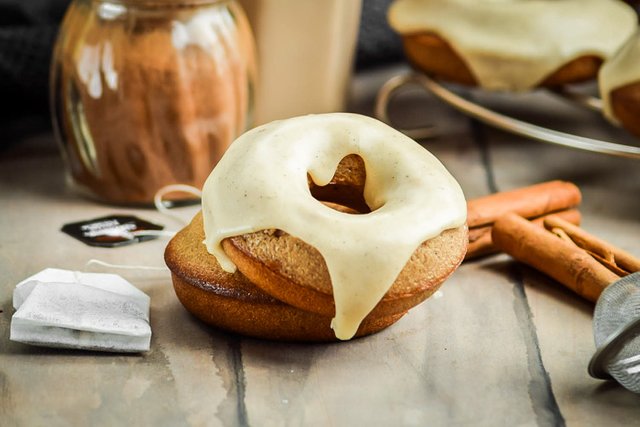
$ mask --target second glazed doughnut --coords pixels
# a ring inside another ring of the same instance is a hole
[[[405,51],[409,59],[418,69],[446,80],[497,90],[524,91],[540,86],[555,86],[595,78],[601,62],[611,56],[637,28],[637,16],[631,7],[618,0],[507,0],[499,1],[477,0],[395,0],[389,11],[389,20],[392,27],[403,36]]]

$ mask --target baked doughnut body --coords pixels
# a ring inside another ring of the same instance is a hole
[[[291,341],[332,341],[336,339],[330,326],[331,318],[295,308],[269,296],[251,282],[239,271],[232,274],[223,271],[213,256],[207,252],[203,244],[204,232],[202,214],[198,213],[189,225],[179,232],[170,242],[165,251],[165,261],[172,273],[172,279],[176,295],[188,311],[207,324],[229,331],[258,338]],[[362,336],[377,332],[389,326],[402,317],[404,313],[384,317],[368,316],[362,323],[356,335]]]
[[[221,246],[224,239],[264,230],[281,230],[311,246],[321,254],[330,278],[335,306],[334,330],[339,338],[347,339],[351,337],[362,320],[382,299],[418,247],[449,229],[460,229],[454,254],[453,269],[446,268],[446,277],[461,260],[466,246],[466,206],[463,195],[457,183],[437,160],[412,140],[377,120],[352,114],[337,113],[305,116],[274,123],[254,129],[237,139],[208,179],[203,190],[203,211],[207,246],[225,270],[232,272],[236,266],[228,247]],[[363,159],[366,175],[363,196],[371,212],[361,215],[345,214],[324,206],[310,194],[307,175],[319,186],[329,183],[342,159],[355,153]],[[257,275],[249,278],[262,289],[266,288]]]
[[[497,90],[523,91],[540,86],[555,86],[595,78],[601,62],[612,55],[635,30],[638,18],[632,8],[617,0],[396,0],[389,10],[389,21],[392,27],[403,36],[405,51],[410,62],[419,69],[445,80]]]

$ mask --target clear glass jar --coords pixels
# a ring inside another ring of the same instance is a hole
[[[51,76],[53,120],[67,168],[69,183],[85,194],[109,203],[133,205],[150,203],[157,190],[169,184],[188,184],[200,188],[212,169],[231,142],[251,124],[255,73],[255,56],[252,34],[243,11],[234,1],[194,0],[74,0],[70,6],[61,27],[53,57]]]

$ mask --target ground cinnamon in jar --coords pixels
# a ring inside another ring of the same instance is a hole
[[[241,9],[232,2],[214,2],[210,4],[186,4],[180,7],[146,6],[133,2],[120,4],[116,12],[100,10],[100,2],[75,2],[69,10],[58,42],[56,57],[59,62],[56,103],[58,125],[71,178],[75,185],[91,195],[107,202],[127,204],[149,204],[157,190],[166,185],[180,183],[201,187],[210,172],[234,138],[246,129],[251,104],[254,64],[251,34]]]

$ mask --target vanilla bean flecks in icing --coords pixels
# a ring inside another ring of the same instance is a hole
[[[396,0],[390,8],[388,17],[391,25],[396,31],[404,35],[426,32],[435,33],[447,41],[470,69],[481,87],[493,90],[505,90],[522,91],[535,87],[548,76],[567,63],[582,56],[595,55],[605,60],[613,54],[637,28],[637,16],[632,8],[619,0]]]
[[[637,31],[624,45],[618,52],[603,64],[598,77],[600,94],[603,101],[603,112],[605,117],[615,123],[619,123],[612,109],[610,96],[611,92],[629,84],[640,81],[640,31]]]
[[[352,338],[360,323],[386,293],[412,254],[422,242],[437,236],[443,231],[461,226],[466,222],[466,202],[459,185],[439,161],[419,144],[390,127],[372,118],[349,113],[333,113],[299,117],[270,123],[247,132],[236,140],[215,168],[204,185],[202,198],[206,246],[227,272],[234,272],[236,267],[222,249],[221,242],[225,238],[266,229],[280,229],[315,247],[325,260],[332,283],[336,312],[332,325],[338,339]],[[361,216],[342,213],[325,206],[310,195],[307,174],[320,186],[330,183],[340,161],[349,154],[356,154],[363,158],[366,171],[364,197],[372,212]]]

